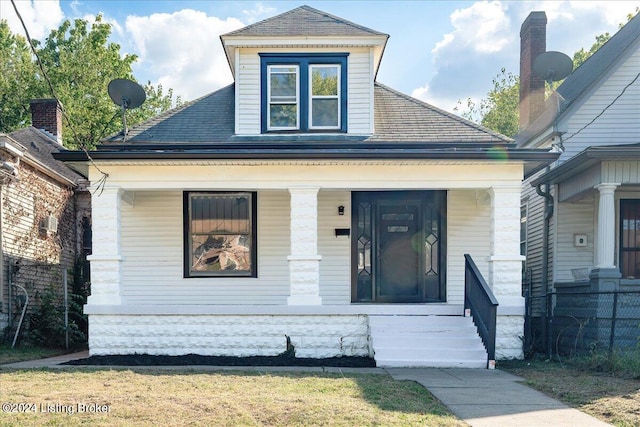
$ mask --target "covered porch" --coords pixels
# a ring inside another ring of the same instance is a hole
[[[203,147],[176,147],[175,152],[138,147],[134,150],[106,149],[92,153],[92,163],[81,153],[65,153],[65,160],[85,170],[96,187],[93,198],[94,248],[92,258],[92,293],[84,310],[90,317],[90,350],[92,354],[173,354],[276,355],[293,346],[299,357],[366,355],[375,357],[372,328],[374,316],[405,317],[410,323],[396,324],[395,335],[412,330],[413,326],[431,318],[465,318],[465,254],[469,254],[497,300],[495,358],[522,358],[523,300],[521,295],[520,214],[520,185],[524,175],[558,157],[555,153],[478,144],[466,148],[416,143],[399,150],[392,145],[330,144],[305,143],[293,149],[277,149],[256,144]],[[211,201],[242,200],[241,215],[211,236],[196,227],[215,217],[207,214],[195,219],[191,214],[193,196]],[[232,263],[211,255],[209,241],[236,243]],[[425,340],[430,351],[443,351],[444,342]],[[194,259],[212,260],[197,264]]]

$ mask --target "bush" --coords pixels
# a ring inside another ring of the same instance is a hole
[[[64,306],[60,299],[56,294],[53,287],[49,287],[42,294],[36,293],[35,298],[40,302],[38,310],[31,314],[30,318],[28,339],[35,344],[51,348],[65,348]],[[69,315],[68,326],[69,348],[77,348],[83,346],[86,342],[86,334],[81,331],[70,312],[77,311],[79,306],[81,313],[81,308],[77,302],[79,296],[70,293],[69,298]]]

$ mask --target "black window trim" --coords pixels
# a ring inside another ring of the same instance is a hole
[[[260,71],[261,93],[261,134],[282,133],[287,134],[294,133],[347,133],[348,81],[347,83],[348,51],[338,53],[259,53],[261,61]],[[268,93],[268,73],[267,68],[272,65],[297,65],[299,69],[299,113],[299,129],[287,130],[269,129],[267,113]],[[308,72],[310,65],[330,65],[332,64],[340,65],[340,127],[335,129],[319,128],[311,128],[309,121],[309,107],[310,99],[308,86],[309,82]]]
[[[257,263],[258,257],[257,234],[257,192],[253,191],[226,191],[204,190],[183,191],[183,278],[258,278],[258,267]],[[247,273],[237,274],[225,274],[204,272],[195,274],[191,273],[190,225],[189,204],[189,199],[192,194],[209,194],[213,195],[226,194],[245,194],[250,195],[251,211],[251,271]]]

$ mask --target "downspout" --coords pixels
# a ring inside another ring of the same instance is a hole
[[[550,193],[549,184],[544,184],[545,190],[541,190],[542,183],[536,187],[536,193],[545,199],[544,205],[545,209],[543,226],[542,269],[541,286],[543,290],[543,295],[545,302],[544,319],[547,357],[551,358],[551,319],[549,316],[548,294],[550,289],[548,279],[549,247],[549,232],[550,222],[553,215],[554,207],[554,200]],[[548,167],[546,173],[551,169]]]

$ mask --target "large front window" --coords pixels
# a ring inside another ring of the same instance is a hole
[[[347,54],[277,54],[261,53],[262,132],[305,132],[309,131],[330,132],[346,132],[346,113],[347,97],[346,84]]]
[[[236,193],[227,193],[194,192],[185,194],[185,228],[185,277],[204,276],[256,276],[256,235],[255,212],[255,193],[240,192]]]

